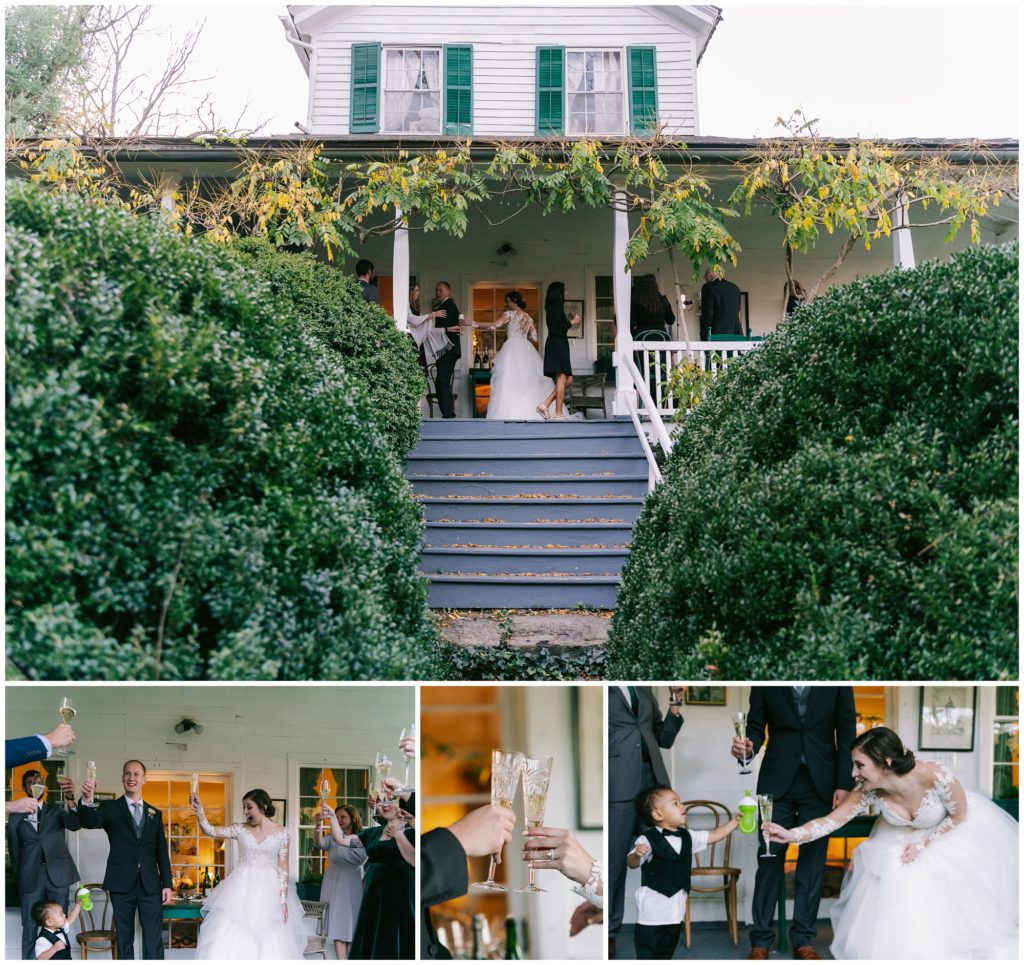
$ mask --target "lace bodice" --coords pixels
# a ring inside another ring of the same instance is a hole
[[[507,325],[507,330],[510,336],[518,336],[537,342],[537,333],[533,319],[526,313],[520,310],[509,310],[504,313],[495,325],[496,329]]]
[[[225,826],[211,826],[203,814],[199,814],[198,819],[201,829],[209,836],[223,838],[233,838],[237,840],[240,867],[246,867],[274,872],[278,880],[280,903],[285,905],[287,901],[289,835],[286,829],[271,833],[261,840],[257,839],[250,828],[242,824],[236,824]]]
[[[852,807],[837,809],[843,813],[841,821],[832,816],[813,821],[794,830],[796,843],[805,843],[830,834],[853,818],[866,813],[873,807],[878,809],[880,815],[889,824],[915,831],[922,830],[929,831],[921,843],[926,844],[935,837],[951,829],[957,808],[952,795],[952,790],[955,779],[950,771],[943,765],[937,765],[932,786],[925,791],[915,813],[908,817],[898,812],[887,797],[872,790],[863,793]]]

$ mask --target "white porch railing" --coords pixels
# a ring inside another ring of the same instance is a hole
[[[744,341],[684,342],[630,342],[631,352],[617,354],[617,367],[629,375],[636,392],[625,393],[628,411],[642,445],[649,464],[649,490],[653,490],[662,478],[647,431],[648,426],[655,442],[660,445],[666,456],[672,452],[672,438],[664,422],[675,414],[677,407],[675,399],[666,387],[671,371],[688,361],[710,371],[714,379],[728,362],[758,347],[761,341]],[[639,356],[640,366],[634,361],[634,354]]]

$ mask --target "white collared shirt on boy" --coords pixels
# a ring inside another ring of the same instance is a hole
[[[652,889],[640,885],[635,894],[638,917],[636,923],[649,926],[678,924],[684,920],[687,892],[683,889],[668,897]],[[693,855],[708,848],[709,831],[692,831],[682,828],[690,836]],[[668,835],[664,838],[677,854],[681,852],[682,840],[674,835]],[[646,835],[641,835],[634,842],[634,851],[639,844],[648,844]],[[640,859],[641,866],[651,860],[653,854],[649,852]],[[663,833],[657,828],[652,828],[652,833]]]

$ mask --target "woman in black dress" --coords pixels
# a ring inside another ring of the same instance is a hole
[[[350,960],[389,959],[415,959],[414,878],[415,838],[413,829],[407,825],[405,813],[399,810],[397,802],[389,801],[382,806],[381,815],[387,821],[386,825],[367,828],[357,834],[367,853],[362,901],[349,953]]]
[[[639,277],[632,293],[631,302],[630,325],[631,333],[635,341],[638,335],[648,332],[659,332],[668,337],[675,320],[675,315],[667,298],[659,290],[656,278],[652,273]]]
[[[555,401],[555,419],[564,420],[563,402],[566,386],[572,382],[568,330],[579,323],[581,317],[577,314],[570,321],[565,312],[565,285],[561,282],[552,282],[548,287],[545,300],[545,315],[547,327],[547,336],[544,353],[544,375],[555,380],[555,387],[547,398],[537,406],[538,413],[545,419],[549,419],[548,408]]]

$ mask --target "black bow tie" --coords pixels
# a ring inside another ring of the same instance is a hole
[[[673,836],[682,838],[686,832],[681,828],[675,830],[661,829],[663,836],[667,837],[669,836]]]

